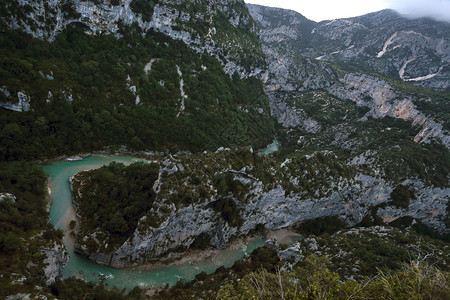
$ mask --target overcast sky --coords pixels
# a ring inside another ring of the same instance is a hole
[[[387,8],[391,8],[396,10],[403,15],[413,18],[427,16],[442,21],[450,22],[450,0],[359,0],[244,0],[244,2],[264,5],[266,6],[286,8],[295,10],[311,20],[318,21],[357,16]]]

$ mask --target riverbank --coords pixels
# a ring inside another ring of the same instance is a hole
[[[151,271],[169,267],[175,267],[184,265],[189,264],[196,264],[200,262],[203,262],[208,260],[217,265],[221,265],[224,263],[223,252],[229,250],[240,250],[246,253],[247,249],[247,245],[252,241],[263,238],[260,236],[249,236],[234,240],[226,249],[221,249],[209,248],[204,250],[198,249],[190,249],[183,253],[172,253],[171,257],[163,259],[158,261],[152,262],[147,263],[139,266],[127,268],[125,268],[130,270],[145,271]]]
[[[295,232],[288,228],[284,228],[284,229],[271,230],[267,231],[266,236],[265,236],[267,240],[275,240],[277,243],[282,244],[291,244],[303,238],[305,238],[300,234]]]
[[[151,262],[137,267],[125,268],[131,270],[146,271],[150,271],[168,267],[175,267],[187,264],[196,264],[203,261],[208,260],[215,264],[220,265],[223,263],[223,250],[240,250],[247,254],[247,245],[256,239],[275,240],[281,244],[290,244],[303,238],[303,236],[289,229],[278,229],[276,230],[269,230],[263,235],[253,235],[240,238],[233,240],[227,248],[222,250],[218,249],[210,248],[204,250],[196,249],[191,249],[179,254],[173,253],[173,256],[157,262]]]
[[[72,247],[76,246],[75,245],[76,235],[78,231],[79,227],[79,220],[77,216],[73,205],[67,209],[67,210],[62,219],[64,226],[64,238],[67,243]],[[70,225],[71,221],[75,221],[75,227],[71,230]]]
[[[63,155],[51,158],[40,160],[35,161],[36,164],[41,165],[49,165],[55,162],[62,161],[77,161],[82,160],[93,155],[100,155],[123,156],[127,156],[136,158],[141,159],[145,159],[158,157],[162,157],[167,154],[163,152],[153,151],[148,150],[146,151],[133,151],[128,149],[124,146],[122,146],[117,149],[107,149],[101,150],[85,153],[78,153],[70,155]],[[191,153],[186,151],[179,151],[172,155]]]
[[[70,255],[69,261],[63,272],[63,277],[74,277],[93,282],[98,282],[98,274],[104,274],[108,277],[107,282],[110,287],[115,286],[120,289],[124,288],[130,290],[137,285],[144,289],[168,284],[173,285],[180,279],[188,281],[193,280],[197,274],[202,272],[211,273],[221,266],[229,267],[236,261],[243,258],[253,250],[264,245],[265,239],[257,236],[246,237],[237,239],[230,243],[228,248],[224,250],[209,249],[203,250],[190,250],[186,252],[173,254],[169,259],[150,263],[135,268],[123,269],[116,269],[109,267],[95,264],[94,262],[74,253],[73,240],[71,233],[70,222],[76,219],[76,213],[72,206],[72,195],[70,188],[69,179],[77,173],[83,170],[97,168],[110,163],[112,160],[127,164],[135,162],[137,157],[127,157],[111,156],[106,153],[97,153],[82,160],[67,160],[55,162],[44,167],[45,172],[49,175],[49,181],[50,193],[53,199],[51,210],[51,223],[57,228],[65,230],[64,242]],[[275,231],[275,236],[271,231],[267,235],[268,239],[276,236],[277,241],[281,241],[292,235],[285,231]]]

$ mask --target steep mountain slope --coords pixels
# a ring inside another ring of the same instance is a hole
[[[115,164],[97,170],[79,173],[71,179],[77,211],[81,218],[81,229],[77,237],[77,250],[97,263],[120,267],[134,266],[157,260],[176,257],[176,252],[183,252],[197,244],[206,247],[225,248],[233,238],[246,235],[256,228],[279,229],[310,220],[333,217],[340,220],[340,226],[353,226],[369,220],[381,219],[387,223],[404,218],[427,226],[443,234],[449,233],[446,223],[448,197],[450,189],[426,186],[419,180],[409,180],[396,184],[376,174],[367,164],[360,162],[349,162],[330,151],[323,151],[297,158],[287,159],[282,164],[245,148],[236,150],[222,149],[215,152],[162,158],[158,165],[137,164],[127,167]],[[139,215],[130,214],[138,208]],[[105,207],[105,201],[111,203]]]
[[[328,61],[346,64],[351,61],[351,66],[357,69],[382,73],[402,80],[426,87],[434,88],[448,91],[450,87],[450,24],[445,22],[439,22],[426,18],[411,20],[402,17],[392,10],[382,11],[358,17],[319,23],[313,30],[310,47],[304,50],[309,55]]]
[[[71,179],[76,207],[81,223],[76,242],[77,251],[96,262],[117,267],[129,267],[170,257],[191,247],[225,247],[234,239],[258,231],[295,226],[315,229],[310,233],[321,234],[323,227],[391,225],[447,238],[450,231],[448,219],[450,196],[450,117],[448,89],[448,25],[429,20],[408,21],[389,11],[343,20],[315,23],[292,11],[249,5],[249,11],[242,0],[161,0],[157,1],[135,0],[18,0],[0,3],[0,107],[0,159],[6,161],[33,160],[108,148],[113,151],[123,145],[132,150],[164,151],[153,164],[137,164],[130,167],[114,164],[99,170],[79,173]],[[34,211],[43,212],[45,184],[42,173],[28,170],[29,164],[6,162],[0,178],[0,209],[3,217],[13,212],[17,219],[5,218],[0,233],[0,251],[14,258],[3,255],[0,281],[4,296],[19,292],[36,295],[59,296],[58,287],[44,288],[58,276],[67,258],[62,250],[60,233],[52,231],[43,220],[29,228]],[[315,238],[286,251],[299,257],[308,249],[327,256],[330,252],[328,246],[317,247]],[[252,151],[272,141],[276,131],[280,149],[271,158]],[[372,237],[372,232],[392,232],[381,227],[358,231],[356,235]],[[332,239],[319,238],[320,243],[335,243],[349,235],[345,232]],[[390,253],[374,250],[377,255],[396,255],[398,249]],[[40,267],[48,263],[45,275]],[[273,267],[275,260],[264,258]],[[431,90],[412,83],[439,89]],[[193,151],[173,154],[179,150]]]
[[[274,8],[270,8],[254,5],[248,5],[253,16],[262,30],[262,40],[267,44],[270,38],[283,43],[305,56],[319,60],[337,63],[348,70],[382,73],[417,85],[444,90],[449,90],[450,38],[450,24],[425,18],[412,20],[402,17],[393,10],[385,10],[358,17],[328,21],[316,23],[295,12]]]
[[[182,5],[176,1],[162,1],[154,5],[152,12],[138,5],[140,1],[99,2],[73,1],[14,1],[3,4],[4,26],[9,26],[1,36],[2,42],[0,105],[9,110],[27,113],[4,112],[0,121],[3,127],[1,153],[5,159],[33,159],[101,148],[112,145],[126,145],[130,148],[177,149],[204,150],[227,146],[251,145],[261,148],[273,139],[273,123],[269,116],[269,107],[258,76],[265,64],[259,40],[255,32],[255,25],[242,1],[188,2]],[[30,33],[33,37],[9,28],[18,28]],[[204,33],[202,28],[212,30]]]
[[[46,39],[53,41],[59,33],[68,27],[79,27],[88,33],[95,34],[113,34],[121,37],[120,28],[124,25],[128,26],[135,24],[145,32],[152,30],[160,32],[174,39],[183,41],[191,48],[199,52],[205,51],[214,56],[222,63],[227,74],[231,75],[236,71],[243,77],[260,73],[264,63],[263,56],[260,50],[255,23],[248,14],[244,3],[238,0],[226,1],[222,0],[208,1],[187,1],[165,0],[149,1],[141,0],[89,1],[77,0],[73,1],[65,0],[40,1],[30,0],[20,0],[2,3],[2,26],[14,29],[21,29],[37,38]]]
[[[300,125],[305,130],[311,133],[318,133],[322,125],[302,108],[302,103],[295,100],[303,91],[321,89],[342,100],[347,99],[354,101],[358,107],[369,107],[365,117],[380,118],[388,116],[405,120],[409,122],[416,128],[421,128],[414,138],[416,142],[428,142],[434,140],[448,147],[450,142],[448,128],[449,113],[448,104],[448,93],[415,88],[410,84],[404,84],[388,77],[374,74],[370,75],[362,74],[360,66],[357,72],[348,70],[357,59],[353,57],[349,58],[350,64],[341,64],[337,67],[305,56],[305,49],[314,49],[314,43],[319,43],[316,31],[324,25],[312,23],[299,14],[289,11],[253,5],[249,5],[250,11],[261,27],[261,37],[269,65],[269,79],[266,83],[266,91],[271,101],[271,114],[285,127],[296,127]],[[336,34],[329,37],[321,36],[321,48],[331,47],[341,34]],[[437,33],[442,33],[442,39],[446,40],[445,29],[448,24],[435,22],[440,31],[436,29]],[[405,47],[414,47],[415,40],[410,39]],[[367,45],[365,41],[361,41],[361,47]],[[304,32],[309,30],[314,26],[309,35]],[[400,54],[398,59],[405,59]],[[390,12],[382,11],[382,15]]]
[[[449,94],[417,87],[408,82],[404,82],[373,72],[369,74],[362,72],[366,69],[354,65],[355,57],[349,58],[350,64],[332,64],[308,57],[305,52],[310,51],[319,44],[318,31],[326,23],[316,24],[291,11],[254,5],[248,5],[250,12],[261,27],[261,38],[268,62],[269,72],[268,79],[265,83],[265,90],[270,99],[271,113],[281,125],[279,129],[279,139],[281,143],[281,155],[299,156],[322,149],[328,149],[342,153],[347,159],[348,164],[366,165],[388,182],[395,185],[419,180],[427,185],[446,188],[445,192],[435,194],[436,199],[448,203],[448,197],[450,158],[448,149],[450,145],[449,122]],[[389,11],[383,11],[375,15],[388,15],[404,27],[426,21],[435,24],[435,36],[442,35],[442,40],[448,38],[445,29],[447,25],[429,20],[407,21],[403,24],[401,18]],[[339,42],[343,32],[327,36],[323,31],[320,43],[325,50]],[[377,28],[373,14],[355,19],[360,20],[372,20],[371,26]],[[415,39],[410,40],[403,46],[415,48]],[[384,216],[387,222],[393,221],[386,215],[395,216],[392,211]],[[335,20],[337,24],[348,20]],[[351,33],[353,27],[346,27]],[[370,43],[361,39],[360,43]],[[348,71],[353,68],[359,71]]]

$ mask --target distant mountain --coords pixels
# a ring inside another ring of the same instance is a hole
[[[271,39],[286,43],[304,55],[316,59],[344,65],[347,69],[381,73],[422,86],[445,90],[450,90],[450,24],[425,18],[411,20],[401,16],[393,10],[385,10],[353,18],[339,19],[317,23],[307,19],[299,13],[291,11],[254,5],[248,5],[250,11],[262,30],[262,40],[267,43]],[[284,38],[280,37],[281,32]]]
[[[193,285],[181,283],[165,292],[177,294],[169,300],[184,297],[182,289],[198,286],[201,293],[228,292],[245,281],[246,274],[263,266],[274,275],[281,263],[287,269],[314,261],[332,282],[341,282],[320,263],[328,257],[336,261],[336,271],[349,278],[373,277],[378,266],[393,270],[428,250],[433,253],[432,263],[446,259],[447,247],[423,240],[415,249],[417,237],[401,230],[449,239],[450,167],[449,24],[426,19],[408,20],[389,10],[358,17],[316,23],[293,11],[245,4],[243,0],[17,0],[0,2],[0,254],[0,297],[97,298],[94,290],[104,288],[72,279],[57,281],[67,260],[60,233],[47,223],[45,174],[33,165],[45,159],[98,151],[123,152],[148,158],[153,164],[138,163],[127,167],[115,163],[101,169],[77,174],[71,179],[77,216],[73,233],[76,251],[94,261],[116,267],[129,267],[181,256],[189,249],[226,248],[235,240],[256,233],[289,228],[306,235],[332,234],[345,227],[369,227],[340,231],[335,236],[309,237],[287,248],[269,240],[270,249],[264,249],[232,267],[240,276],[230,280],[232,273],[222,268],[214,276],[199,274]],[[258,150],[270,143],[277,151],[265,157]],[[351,282],[350,298],[366,286],[360,280],[361,288]],[[136,300],[144,297],[138,289],[131,292]],[[320,273],[300,276],[305,282]],[[294,290],[286,291],[286,298],[293,297]],[[207,284],[215,280],[214,290]]]
[[[384,25],[390,22],[398,25],[390,26],[389,31],[395,27],[399,31],[408,28],[424,33],[424,27],[417,24],[433,24],[433,28],[428,30],[430,36],[424,40],[440,40],[441,49],[426,48],[442,56],[438,61],[442,72],[435,76],[425,80],[426,84],[446,88],[450,81],[445,75],[450,57],[447,47],[449,37],[449,24],[426,19],[414,20],[404,19],[392,11],[388,10],[356,18],[335,20],[330,22],[316,23],[307,19],[300,14],[292,11],[255,5],[248,5],[249,10],[261,28],[260,36],[267,59],[269,68],[269,76],[265,82],[267,95],[271,101],[271,114],[285,127],[293,127],[300,126],[308,132],[318,133],[323,126],[314,118],[315,110],[308,114],[302,107],[304,103],[297,101],[299,93],[314,90],[321,90],[342,100],[349,99],[356,103],[358,107],[366,107],[370,110],[365,115],[377,118],[388,116],[404,120],[422,128],[413,139],[418,142],[430,142],[433,138],[450,147],[449,126],[450,112],[448,108],[448,93],[432,92],[426,89],[415,89],[411,84],[392,77],[387,77],[388,73],[376,69],[386,62],[393,65],[397,64],[402,72],[406,72],[399,62],[406,62],[411,59],[409,53],[414,50],[419,56],[423,51],[417,50],[417,39],[406,39],[401,47],[409,50],[405,52],[383,52],[383,38],[377,36],[386,34]],[[378,42],[380,51],[371,55],[367,49],[373,49]],[[418,61],[425,61],[431,56],[423,54]],[[335,49],[342,49],[343,45],[350,49],[340,52]]]

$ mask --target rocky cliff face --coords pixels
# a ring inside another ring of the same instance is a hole
[[[270,100],[271,108],[271,115],[286,127],[295,127],[299,126],[310,132],[317,131],[316,121],[305,116],[301,109],[296,109],[289,105],[280,97],[280,93],[287,92],[296,93],[313,89],[325,89],[331,86],[333,82],[337,81],[337,76],[335,72],[323,64],[318,63],[313,59],[301,55],[299,49],[305,40],[309,40],[310,32],[315,23],[292,11],[274,8],[267,8],[256,5],[248,5],[251,14],[261,28],[260,34],[263,45],[263,50],[266,55],[269,73],[265,81],[265,90]]]
[[[144,31],[154,30],[165,34],[176,40],[181,40],[193,49],[199,52],[205,51],[214,56],[221,62],[226,73],[230,75],[236,73],[243,78],[260,75],[264,67],[264,61],[257,35],[257,28],[243,1],[239,0],[190,1],[168,0],[150,1],[134,0],[105,1],[59,0],[44,1],[32,0],[17,0],[1,4],[5,14],[0,25],[14,29],[20,29],[35,37],[52,41],[61,31],[70,26],[82,28],[88,34],[114,34],[120,37],[120,27],[136,25]]]
[[[450,24],[429,19],[422,19],[410,20],[402,17],[392,10],[385,10],[360,17],[321,22],[313,29],[309,45],[305,48],[304,53],[316,57],[321,60],[340,63],[352,62],[352,63],[402,80],[426,87],[448,90],[450,86],[448,79],[449,75],[448,71],[450,60]]]
[[[61,275],[62,270],[63,270],[67,263],[69,258],[68,254],[63,245],[55,243],[52,247],[44,248],[43,246],[40,250],[40,252],[44,257],[43,263],[45,264],[44,272],[47,286],[53,284]]]
[[[445,128],[445,121],[435,119],[433,115],[440,113],[438,106],[432,114],[424,112],[417,108],[418,103],[437,103],[434,99],[409,92],[395,87],[384,80],[377,77],[354,72],[343,72],[337,68],[323,62],[345,63],[361,70],[372,70],[391,75],[386,60],[391,64],[398,66],[400,80],[415,82],[427,81],[426,86],[437,87],[445,90],[448,84],[447,75],[441,72],[448,67],[450,56],[448,50],[448,24],[424,19],[412,21],[404,19],[392,11],[383,11],[356,18],[335,20],[330,22],[315,23],[292,11],[255,5],[248,5],[250,12],[260,26],[263,49],[268,61],[269,76],[265,83],[267,93],[271,102],[271,114],[285,127],[298,127],[310,133],[318,133],[323,125],[314,116],[306,114],[301,102],[293,102],[297,95],[308,90],[325,90],[340,99],[350,99],[360,106],[364,106],[370,109],[366,116],[376,118],[391,117],[405,120],[421,128],[414,138],[417,143],[436,141],[448,147],[450,142],[449,132]],[[422,72],[439,72],[432,76],[426,76],[419,80],[407,80],[406,68],[415,69],[415,76]],[[403,30],[392,35],[383,48],[378,45],[382,35],[393,30]],[[431,68],[424,71],[422,67],[413,68],[411,64],[416,60]],[[383,49],[371,57],[371,51],[377,47]],[[432,55],[434,62],[428,61]]]
[[[433,120],[432,116],[427,116],[422,112],[418,110],[414,102],[427,101],[427,99],[418,99],[414,95],[407,96],[400,93],[387,82],[376,77],[371,76],[359,73],[347,73],[340,81],[344,85],[335,85],[329,89],[331,93],[342,99],[349,99],[357,103],[358,106],[365,106],[371,109],[366,115],[375,118],[381,118],[388,116],[395,118],[402,119],[409,122],[414,126],[420,127],[421,129],[414,138],[414,141],[420,143],[429,143],[432,141],[437,141],[450,148],[450,133],[442,127],[443,125]]]
[[[360,223],[373,209],[385,203],[383,208],[374,211],[388,223],[402,217],[409,216],[443,233],[449,232],[445,222],[449,188],[426,188],[420,181],[414,180],[403,184],[417,188],[416,198],[412,199],[407,207],[399,208],[390,203],[393,186],[381,178],[366,174],[355,164],[342,162],[331,152],[318,153],[301,159],[287,160],[279,166],[269,159],[245,150],[234,151],[226,150],[220,152],[169,158],[162,162],[159,177],[154,186],[157,196],[158,208],[154,209],[141,219],[135,232],[125,243],[112,251],[91,251],[87,245],[92,237],[102,250],[108,242],[108,237],[104,232],[84,233],[77,247],[78,251],[96,262],[117,267],[125,267],[177,256],[174,250],[188,248],[199,238],[204,239],[208,245],[218,248],[226,247],[233,237],[245,235],[260,224],[269,229],[277,229],[293,225],[299,222],[330,216],[337,216],[349,226]],[[217,177],[227,174],[229,190],[225,193],[216,185]],[[227,210],[214,210],[214,204],[219,200],[229,204]],[[177,200],[181,196],[191,195],[191,203],[184,204]],[[148,226],[149,218],[162,220],[158,226]],[[202,178],[199,184],[191,185],[195,178]]]

